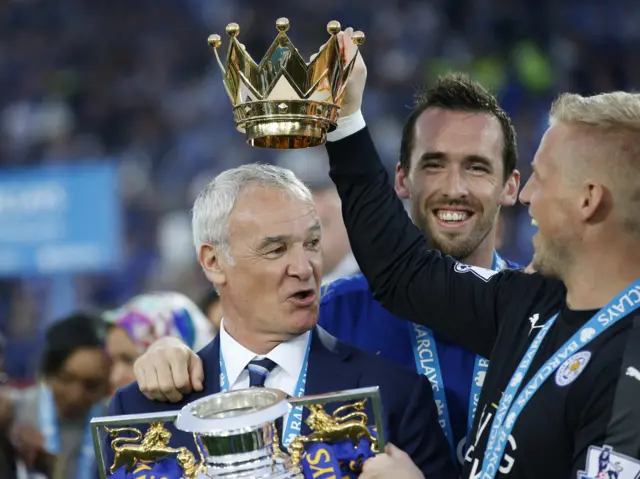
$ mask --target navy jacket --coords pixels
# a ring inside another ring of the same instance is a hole
[[[322,329],[318,327],[313,331],[309,359],[305,395],[311,395],[356,388],[374,386],[380,387],[387,440],[407,452],[426,477],[435,478],[456,478],[456,473],[442,429],[439,425],[431,387],[427,379],[403,367],[355,348],[338,340]],[[203,391],[189,394],[179,403],[154,402],[148,399],[142,394],[135,383],[120,389],[112,399],[109,410],[109,415],[134,414],[177,410],[190,402],[205,396],[220,392],[219,347],[219,335],[198,353],[204,364],[205,378]],[[193,448],[194,443],[191,435],[178,431],[171,425],[166,425],[173,434],[171,446]],[[309,434],[308,426],[303,424],[302,434]],[[331,412],[329,404],[326,409]]]

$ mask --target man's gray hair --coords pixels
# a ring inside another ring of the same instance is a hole
[[[313,195],[305,184],[290,170],[269,164],[253,163],[224,171],[207,184],[195,200],[192,212],[192,229],[194,245],[197,253],[203,244],[210,244],[218,247],[221,253],[226,255],[228,261],[232,261],[228,251],[228,235],[229,217],[240,194],[248,186],[263,186],[277,188],[309,204],[314,205]]]

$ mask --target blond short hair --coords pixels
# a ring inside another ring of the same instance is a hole
[[[549,117],[551,126],[558,123],[571,124],[587,127],[591,139],[596,142],[596,147],[591,151],[596,151],[599,158],[606,160],[605,168],[610,179],[610,187],[615,207],[615,212],[626,230],[636,235],[640,234],[640,94],[617,91],[586,97],[576,94],[563,94],[552,104]]]
[[[578,123],[603,128],[617,128],[640,131],[640,94],[622,92],[618,91],[586,97],[576,94],[567,93],[560,96],[552,105],[550,113],[550,121],[552,125],[557,122],[570,123]]]

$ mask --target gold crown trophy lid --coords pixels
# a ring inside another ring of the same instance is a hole
[[[278,34],[262,60],[257,64],[238,40],[240,26],[235,23],[227,24],[226,31],[230,38],[226,59],[223,65],[217,51],[223,42],[219,34],[209,35],[208,42],[213,49],[223,75],[223,82],[232,104],[236,128],[245,134],[249,144],[256,147],[279,149],[293,149],[317,146],[325,143],[327,133],[335,129],[338,120],[347,82],[359,52],[348,62],[344,61],[340,52],[337,35],[341,30],[340,22],[332,21],[327,24],[327,32],[332,36],[314,58],[307,64],[286,34],[290,27],[289,19],[279,18],[276,22]],[[358,31],[353,33],[352,40],[358,47],[365,42],[365,34]]]

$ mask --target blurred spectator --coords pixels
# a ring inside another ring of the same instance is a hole
[[[154,341],[167,336],[176,336],[191,348],[197,351],[210,342],[216,333],[214,326],[197,306],[187,297],[179,293],[164,292],[145,294],[135,297],[117,310],[106,312],[104,316],[107,322],[112,325],[107,336],[107,352],[112,361],[112,367],[109,379],[111,396],[119,388],[127,385],[136,380],[133,370],[135,361]]]
[[[27,468],[45,473],[49,476],[74,479],[77,471],[90,471],[94,464],[94,451],[89,422],[93,417],[105,414],[109,364],[105,351],[106,325],[100,317],[89,313],[76,313],[58,322],[49,328],[46,334],[44,353],[41,363],[41,378],[34,395],[30,397],[23,397],[16,405],[16,419],[13,426],[12,440]]]
[[[318,214],[322,223],[322,246],[324,270],[323,282],[328,283],[341,277],[349,276],[360,273],[359,267],[352,253],[341,210],[341,202],[335,187],[327,185],[322,187],[311,187],[313,193]]]
[[[210,289],[206,294],[201,301],[200,308],[204,313],[212,324],[214,325],[216,333],[218,332],[223,315],[222,307],[219,296],[215,289]]]

